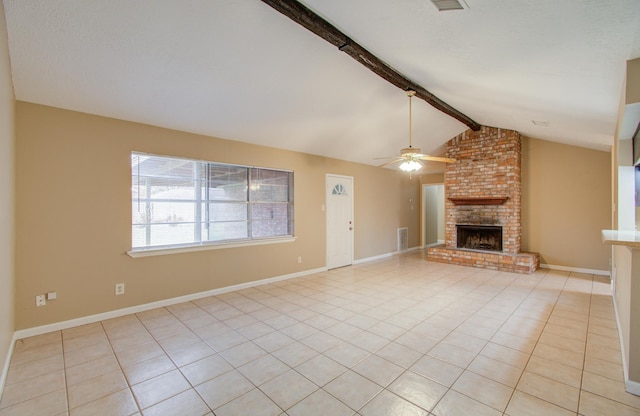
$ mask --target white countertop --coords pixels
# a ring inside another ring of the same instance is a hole
[[[605,244],[614,245],[618,245],[627,246],[633,248],[640,248],[640,232],[633,230],[602,230],[602,242]]]

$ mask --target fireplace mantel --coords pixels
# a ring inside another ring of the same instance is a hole
[[[456,205],[500,205],[506,202],[510,197],[456,197],[452,198],[447,198]]]

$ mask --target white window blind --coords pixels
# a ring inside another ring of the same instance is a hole
[[[132,182],[132,250],[141,250],[147,248],[168,248],[246,240],[293,236],[293,173],[289,171],[215,163],[211,162],[153,155],[133,152],[131,156]]]

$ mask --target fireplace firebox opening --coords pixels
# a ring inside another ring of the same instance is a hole
[[[502,226],[473,225],[456,224],[456,240],[457,248],[466,249],[502,252],[503,247],[502,240]]]

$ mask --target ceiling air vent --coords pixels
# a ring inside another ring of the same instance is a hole
[[[436,6],[439,11],[460,10],[464,9],[460,1],[456,0],[431,0],[435,6]]]

